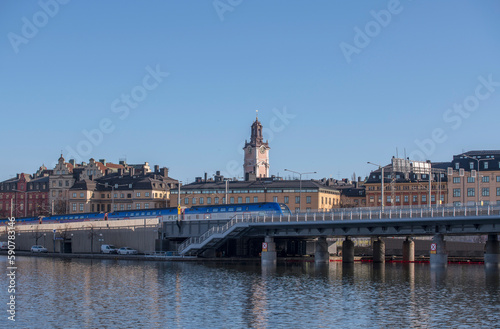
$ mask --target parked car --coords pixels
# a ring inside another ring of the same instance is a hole
[[[117,249],[118,250],[114,245],[110,245],[104,244],[106,245],[101,245],[101,253],[109,254],[113,253],[117,253]]]
[[[119,249],[118,250],[118,254],[124,255],[129,254],[136,254],[138,253],[137,250],[127,247],[123,247]]]
[[[31,247],[31,252],[46,253],[48,252],[47,248],[44,247],[40,245],[35,245]]]
[[[0,249],[3,250],[7,250],[8,248],[8,242],[0,242]]]

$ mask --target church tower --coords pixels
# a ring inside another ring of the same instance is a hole
[[[251,125],[251,137],[250,142],[245,141],[244,152],[244,163],[243,165],[245,177],[247,177],[251,174],[255,174],[255,178],[262,178],[269,177],[269,152],[270,148],[267,141],[263,142],[263,132],[262,134],[263,127],[258,118],[258,110],[255,122]]]

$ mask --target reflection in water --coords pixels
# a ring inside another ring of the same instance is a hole
[[[425,264],[350,264],[334,263],[317,265],[313,263],[281,264],[271,267],[262,267],[260,263],[234,264],[216,264],[149,262],[106,260],[63,260],[21,256],[18,261],[18,316],[16,323],[17,327],[82,327],[86,328],[109,327],[155,327],[178,328],[207,327],[214,328],[335,327],[349,328],[364,327],[495,327],[500,321],[499,306],[499,271],[479,265],[459,265],[436,271]],[[1,301],[8,298],[6,289],[0,289]],[[6,256],[0,258],[0,266],[6,267]],[[481,323],[477,322],[477,314],[481,314]]]

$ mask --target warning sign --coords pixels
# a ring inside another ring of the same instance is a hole
[[[262,250],[263,252],[267,252],[268,248],[268,244],[267,242],[263,242],[262,245]]]
[[[436,243],[432,243],[431,246],[431,254],[436,254],[437,246],[437,244]]]

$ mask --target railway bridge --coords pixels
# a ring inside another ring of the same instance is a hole
[[[354,244],[350,237],[375,237],[374,245],[374,262],[383,262],[385,258],[385,245],[381,237],[407,237],[403,244],[403,261],[414,261],[414,243],[411,238],[415,236],[432,236],[430,255],[430,265],[441,266],[447,264],[447,256],[445,236],[488,235],[485,250],[485,264],[500,265],[500,255],[498,237],[500,230],[500,206],[479,206],[449,207],[399,207],[342,209],[326,213],[305,213],[285,215],[238,215],[224,223],[213,226],[201,235],[188,238],[177,248],[180,255],[198,255],[205,250],[218,247],[229,239],[245,237],[265,237],[261,255],[263,262],[276,262],[277,255],[274,239],[284,237],[300,237],[316,239],[315,262],[329,262],[327,238],[345,238],[342,245],[342,261],[348,263],[354,261]]]

